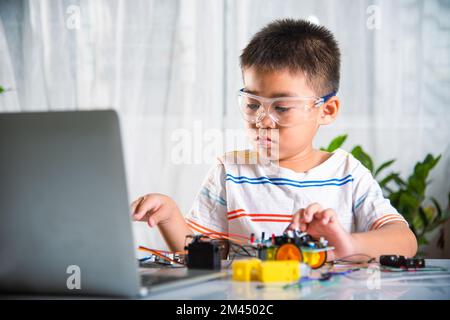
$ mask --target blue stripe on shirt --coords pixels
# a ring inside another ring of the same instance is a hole
[[[227,173],[226,175],[227,177],[237,181],[247,180],[250,181],[258,181],[263,180],[275,182],[273,181],[283,181],[290,182],[298,184],[320,183],[335,182],[341,182],[348,179],[348,178],[352,178],[352,175],[350,174],[343,178],[339,179],[335,178],[326,180],[311,180],[303,181],[295,180],[284,178],[276,178],[262,177],[252,178],[244,176],[239,176],[237,177]]]
[[[251,184],[262,184],[283,185],[287,185],[296,187],[301,188],[311,187],[334,186],[341,186],[346,184],[354,180],[351,176],[350,174],[345,181],[344,178],[340,179],[330,179],[334,181],[336,181],[337,180],[341,182],[336,183],[332,183],[310,184],[303,184],[303,185],[298,182],[294,183],[282,182],[276,182],[270,181],[274,179],[270,179],[259,181],[250,181],[246,179],[243,179],[237,180],[231,177],[229,177],[224,180],[229,181],[230,181],[236,184],[240,184],[244,183]],[[277,179],[283,179],[281,178],[274,178]],[[324,180],[327,181],[329,180]]]
[[[217,195],[211,193],[211,192],[208,188],[205,187],[201,190],[201,194],[210,199],[216,202],[217,202],[222,205],[225,206],[227,205],[225,200],[221,197]]]
[[[353,208],[353,211],[357,209],[358,209],[358,208],[363,202],[366,198],[368,194],[368,193],[367,191],[364,195],[357,199]]]

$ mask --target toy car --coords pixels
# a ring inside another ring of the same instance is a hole
[[[322,237],[318,240],[314,240],[309,234],[290,231],[280,236],[272,236],[272,238],[266,241],[262,241],[257,247],[258,253],[258,258],[262,260],[296,260],[308,264],[311,268],[316,269],[324,265],[327,259],[327,251],[333,250],[334,247],[328,247],[328,241]]]

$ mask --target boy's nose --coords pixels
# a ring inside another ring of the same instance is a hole
[[[274,128],[276,127],[276,123],[273,121],[269,115],[265,114],[260,121],[257,122],[257,127],[262,128]]]

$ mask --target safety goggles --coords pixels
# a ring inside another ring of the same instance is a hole
[[[315,97],[286,97],[268,98],[262,97],[248,93],[241,89],[238,93],[239,108],[244,119],[245,120],[250,123],[259,123],[267,116],[273,121],[279,125],[285,127],[293,126],[307,122],[311,120],[315,110],[336,94],[335,92],[329,94],[319,98]]]

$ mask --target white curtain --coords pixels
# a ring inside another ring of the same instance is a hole
[[[233,148],[233,143],[219,134],[242,126],[236,107],[235,93],[242,85],[238,61],[239,54],[252,35],[267,23],[277,18],[308,18],[326,26],[334,32],[340,44],[342,54],[341,113],[336,123],[320,130],[315,142],[316,147],[326,145],[335,135],[349,133],[344,149],[360,144],[374,157],[376,164],[396,157],[395,169],[406,175],[410,173],[416,161],[422,160],[427,153],[442,154],[442,159],[432,174],[429,194],[436,196],[444,206],[450,187],[449,129],[450,73],[450,1],[429,0],[425,1],[305,0],[292,1],[230,0],[213,1],[175,0],[45,0],[0,0],[0,85],[10,90],[0,96],[0,112],[40,110],[62,110],[114,108],[120,113],[130,201],[140,195],[151,192],[165,193],[173,197],[186,214],[214,154]],[[150,231],[145,224],[135,223],[136,242],[156,248],[165,248],[164,244],[156,229]],[[191,154],[182,164],[173,160],[178,135],[183,129],[190,134]],[[236,146],[245,146],[245,140],[238,136]],[[445,255],[450,258],[448,243]]]

